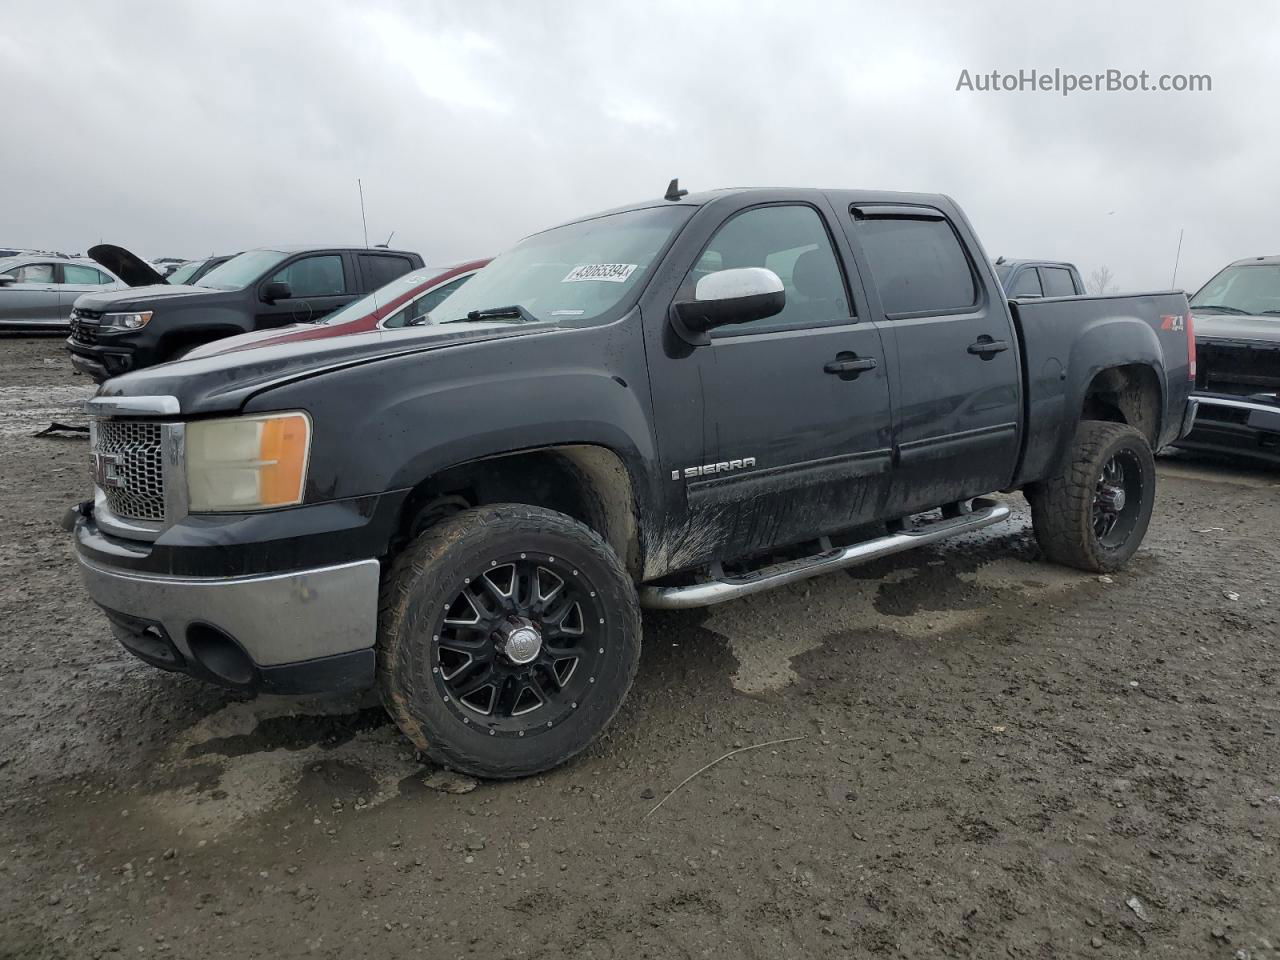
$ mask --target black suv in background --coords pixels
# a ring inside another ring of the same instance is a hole
[[[74,367],[100,382],[119,374],[175,359],[197,346],[234,334],[316,320],[424,264],[420,254],[377,248],[307,247],[274,247],[245,251],[210,271],[192,285],[159,284],[85,295],[76,300],[71,317],[71,335],[66,343]]]

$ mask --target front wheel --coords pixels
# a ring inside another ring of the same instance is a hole
[[[427,529],[397,558],[382,589],[379,623],[379,683],[386,707],[406,735],[431,759],[460,772],[497,779],[527,776],[557,766],[583,749],[606,727],[624,700],[639,662],[640,619],[634,586],[613,550],[592,530],[563,514],[536,507],[506,504],[465,510]]]
[[[1081,421],[1068,460],[1059,474],[1026,491],[1032,510],[1034,532],[1045,557],[1053,561],[1092,572],[1109,572],[1121,568],[1136,552],[1147,530],[1154,504],[1156,480],[1154,458],[1145,437],[1129,425],[1100,421]]]

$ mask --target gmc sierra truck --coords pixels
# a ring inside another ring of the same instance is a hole
[[[153,367],[110,380],[91,401],[94,496],[66,514],[86,586],[126,648],[149,663],[248,691],[311,692],[377,685],[390,713],[419,750],[448,767],[496,779],[542,772],[584,749],[617,712],[638,666],[641,607],[680,608],[717,603],[985,527],[1011,512],[991,491],[1023,491],[1031,505],[1035,535],[1048,559],[1093,571],[1115,570],[1136,551],[1151,518],[1156,479],[1151,450],[1182,436],[1191,421],[1188,305],[1182,292],[1008,302],[963,212],[946,196],[816,189],[728,190],[689,196],[673,184],[665,198],[585,218],[525,238],[407,329],[261,347]]]

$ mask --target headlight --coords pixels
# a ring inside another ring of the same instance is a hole
[[[190,422],[186,427],[186,453],[189,499],[189,508],[192,512],[247,511],[294,505],[302,501],[309,450],[310,420],[304,412],[287,413]]]
[[[141,312],[107,313],[102,315],[99,321],[99,332],[103,334],[114,334],[137,330],[146,326],[150,321],[153,315],[151,311]]]

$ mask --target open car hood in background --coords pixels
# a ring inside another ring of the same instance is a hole
[[[131,287],[136,287],[165,284],[166,280],[160,273],[136,255],[122,247],[110,244],[100,244],[88,249],[87,253],[89,257],[109,270]]]

